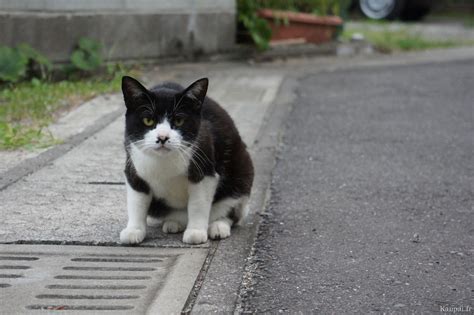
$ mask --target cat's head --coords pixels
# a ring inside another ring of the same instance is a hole
[[[206,95],[208,84],[208,78],[198,80],[185,89],[176,84],[164,84],[148,90],[135,79],[125,76],[122,80],[122,90],[127,109],[126,114],[126,128],[125,132],[126,144],[135,146],[144,153],[150,155],[165,155],[171,152],[178,152],[190,147],[197,137],[201,121],[201,109]]]

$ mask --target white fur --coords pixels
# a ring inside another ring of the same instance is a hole
[[[168,205],[174,208],[185,209],[188,202],[188,184],[187,171],[190,163],[189,158],[191,154],[191,148],[182,148],[180,153],[179,149],[175,149],[181,145],[181,135],[175,130],[169,129],[169,124],[166,120],[161,124],[157,125],[157,127],[146,134],[144,138],[146,148],[155,143],[158,135],[168,132],[170,140],[167,141],[164,146],[170,148],[170,151],[164,152],[149,149],[143,150],[135,144],[131,144],[130,151],[131,159],[138,175],[148,183],[152,192],[155,197],[165,199]]]
[[[144,140],[137,144],[130,144],[130,157],[136,170],[138,175],[150,184],[151,194],[145,194],[136,191],[127,184],[127,199],[128,221],[127,228],[122,231],[120,237],[122,243],[129,244],[134,244],[142,242],[146,234],[147,213],[153,195],[157,198],[163,198],[171,207],[185,209],[188,202],[188,196],[187,187],[188,183],[187,174],[189,163],[190,148],[182,149],[185,153],[181,153],[177,148],[181,145],[182,136],[175,130],[172,130],[166,119],[160,124],[159,124],[152,130],[145,134]],[[162,145],[156,143],[158,135],[165,135],[170,138],[163,147],[171,149],[167,151],[162,149],[156,150]],[[169,232],[177,228],[169,228]]]
[[[178,210],[174,211],[163,219],[163,233],[178,233],[184,230],[183,242],[191,244],[199,244],[207,241],[208,236],[213,239],[229,237],[232,223],[228,216],[231,209],[235,209],[237,217],[241,220],[247,213],[247,205],[248,197],[234,198],[227,198],[216,203],[212,204],[220,176],[208,176],[197,183],[190,183],[187,174],[192,154],[192,148],[183,146],[181,134],[172,128],[166,119],[151,130],[146,133],[143,140],[137,143],[131,143],[129,150],[131,159],[138,175],[150,185],[151,194],[146,194],[135,191],[127,184],[127,204],[129,220],[127,228],[122,231],[120,238],[122,243],[132,244],[139,243],[145,238],[146,231],[147,213],[152,197],[163,199],[170,206]],[[163,145],[156,141],[158,137],[167,137],[170,139]]]
[[[162,149],[158,150],[163,147],[164,148],[175,152],[182,142],[182,137],[180,133],[176,130],[171,128],[170,124],[166,118],[161,122],[162,123],[157,124],[155,128],[147,132],[144,136],[143,142],[144,146],[142,147],[146,148],[145,153],[156,155],[165,155],[170,152]],[[169,139],[165,144],[155,143],[159,137],[168,137]]]
[[[226,198],[220,201],[213,204],[211,212],[210,221],[211,222],[215,221],[221,218],[227,218],[232,208],[236,211],[235,215],[239,220],[237,224],[241,223],[248,213],[248,196],[245,196],[237,198]]]
[[[236,224],[240,224],[248,213],[248,196],[237,198],[226,198],[216,203],[212,206],[210,218],[210,224],[208,230],[208,234],[211,239],[222,239],[226,238],[230,236],[231,232],[232,221],[228,217],[231,210],[234,209],[235,215],[239,220]]]
[[[184,210],[175,210],[169,214],[164,218],[163,223],[162,229],[164,233],[178,233],[184,231],[185,228],[187,223],[187,212]]]
[[[147,216],[146,222],[147,220],[147,226],[153,227],[160,226],[162,224],[162,220],[161,220],[158,218],[150,216]]]
[[[240,219],[237,223],[239,225],[248,213],[248,196],[237,198],[226,198],[212,205],[209,217],[208,237],[212,239],[222,239],[230,236],[231,232],[232,222],[228,217],[231,209],[234,209],[236,217]],[[163,219],[163,223],[162,228],[164,233],[178,233],[183,231],[185,226],[187,225],[188,219],[186,211],[178,210],[171,213]]]
[[[121,232],[120,237],[121,242],[125,244],[136,244],[142,242],[145,237],[146,233],[146,220],[149,206],[152,198],[151,194],[147,194],[135,191],[127,182],[126,186],[127,192],[127,200],[128,222],[127,227]]]
[[[247,216],[249,212],[249,208],[248,204],[249,200],[249,196],[244,196],[240,198],[240,202],[239,206],[235,208],[236,214],[235,212],[235,216],[239,219],[238,220],[236,223],[237,225],[241,225]]]
[[[179,233],[183,231],[184,231],[185,227],[186,226],[182,225],[180,221],[170,220],[168,220],[163,222],[162,229],[164,233],[172,234],[175,233]]]
[[[207,176],[198,183],[190,183],[188,187],[189,196],[188,209],[188,223],[183,238],[183,243],[198,244],[207,241],[207,232],[209,221],[209,219],[212,203],[219,179],[218,176],[212,177]]]
[[[229,237],[231,234],[231,229],[232,223],[230,219],[226,218],[221,218],[217,220],[210,223],[208,230],[208,234],[211,239],[223,239]]]

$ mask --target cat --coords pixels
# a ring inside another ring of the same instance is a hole
[[[254,170],[251,158],[230,115],[213,100],[206,96],[208,85],[208,78],[199,79],[186,88],[176,83],[163,83],[149,90],[133,77],[124,76],[122,80],[122,88],[126,109],[125,120],[126,182],[128,221],[127,227],[120,233],[120,241],[124,244],[139,244],[145,239],[147,226],[147,216],[162,220],[162,230],[166,233],[179,233],[184,231],[182,241],[188,244],[201,244],[210,239],[223,239],[230,236],[232,225],[242,222],[248,212],[248,203],[254,176]]]

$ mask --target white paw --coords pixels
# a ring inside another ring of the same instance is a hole
[[[147,216],[147,226],[154,227],[161,225],[161,223],[162,223],[160,219],[154,218],[156,217]]]
[[[169,220],[163,222],[162,231],[165,233],[179,233],[183,231],[184,230],[184,226],[178,222],[176,221]]]
[[[231,234],[231,229],[230,225],[226,222],[220,221],[215,221],[210,224],[210,225],[208,229],[208,234],[211,239],[223,239],[229,237]]]
[[[136,244],[141,243],[144,239],[146,235],[146,231],[145,229],[133,228],[125,228],[120,234],[120,240],[122,244]]]
[[[207,240],[207,234],[206,230],[196,229],[186,229],[183,236],[183,242],[189,244],[198,244],[205,243]]]

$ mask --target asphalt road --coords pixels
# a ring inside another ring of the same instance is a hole
[[[473,217],[473,147],[474,61],[336,71],[307,76],[300,80],[293,112],[286,118],[287,128],[274,173],[270,206],[260,228],[254,260],[257,267],[252,276],[254,284],[243,300],[243,310],[262,312],[366,313],[371,312],[439,312],[454,307],[474,308]]]

